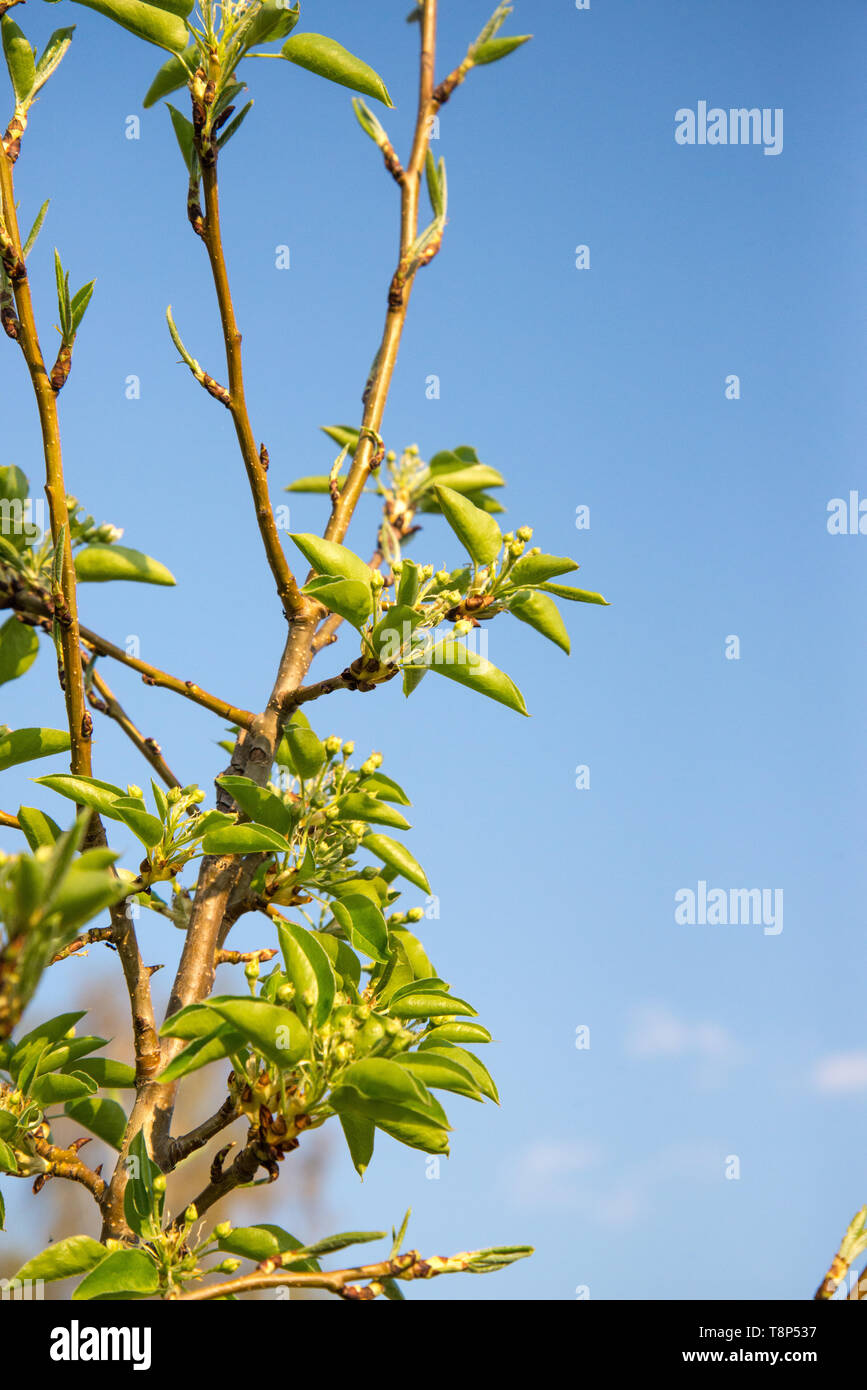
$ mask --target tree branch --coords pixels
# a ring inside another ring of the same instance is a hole
[[[45,491],[49,508],[52,539],[62,551],[59,591],[55,596],[55,614],[62,657],[62,684],[71,744],[71,772],[91,776],[92,721],[85,702],[82,661],[80,649],[75,570],[73,562],[60,437],[56,393],[46,368],[38,336],[17,218],[11,160],[4,144],[0,141],[0,248],[6,273],[13,290],[18,321],[17,338],[28,368],[39,414],[46,474]]]
[[[154,739],[146,737],[140,732],[119,703],[111,689],[98,672],[94,669],[91,679],[97,695],[89,691],[88,698],[91,706],[117,723],[164,783],[170,787],[182,788],[182,784],[162,758],[161,749]]]
[[[77,1182],[87,1188],[98,1204],[102,1202],[107,1189],[104,1180],[80,1160],[75,1148],[63,1149],[52,1145],[47,1141],[37,1136],[31,1136],[34,1149],[50,1166],[50,1172],[43,1177],[58,1177]]]
[[[263,1262],[255,1272],[178,1295],[176,1301],[201,1301],[281,1286],[322,1289],[350,1301],[371,1301],[384,1293],[383,1280],[409,1281],[432,1278],[443,1274],[467,1272],[478,1252],[465,1252],[449,1257],[435,1256],[424,1260],[417,1251],[411,1251],[388,1260],[341,1270],[310,1273],[275,1269],[281,1257]],[[286,1259],[291,1259],[294,1252],[287,1252]]]
[[[17,817],[9,813],[0,811],[0,827],[16,829],[22,829]]]
[[[167,1152],[168,1171],[174,1169],[193,1153],[205,1146],[211,1139],[241,1116],[232,1099],[228,1097],[218,1111],[208,1119],[185,1135],[169,1141]]]

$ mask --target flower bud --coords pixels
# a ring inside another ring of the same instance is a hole
[[[276,994],[276,998],[279,1003],[286,1005],[291,1004],[295,997],[296,991],[295,986],[289,982],[279,987]]]
[[[326,820],[332,822],[340,815],[340,808],[336,805],[331,805],[325,809],[324,815]]]
[[[354,752],[355,746],[354,741],[350,741],[343,743],[341,752],[347,757],[351,756]]]
[[[463,635],[473,630],[473,625],[472,621],[466,618],[462,618],[455,623],[454,632],[457,635]]]
[[[186,1210],[184,1216],[184,1221],[186,1225],[192,1226],[198,1219],[198,1212],[195,1204],[190,1204]]]
[[[258,959],[253,959],[246,963],[245,968],[245,977],[249,980],[255,980],[259,978],[260,972],[260,964]]]
[[[341,745],[341,741],[340,737],[336,735],[332,735],[327,738],[324,745],[328,755],[333,757],[340,751]]]
[[[237,1258],[231,1257],[223,1261],[213,1269],[215,1273],[229,1274],[234,1273],[241,1265],[241,1260]]]
[[[423,919],[424,913],[424,909],[417,905],[409,910],[406,915],[407,921],[411,923],[415,923]]]
[[[447,583],[449,578],[449,571],[441,570],[436,573],[435,577],[438,584],[443,585]]]
[[[169,804],[174,805],[181,799],[181,792],[179,788],[175,787],[171,787],[166,794],[167,800]]]
[[[532,527],[526,526],[521,526],[517,532],[517,537],[519,541],[527,542],[532,538],[533,532]]]
[[[384,579],[382,575],[379,571],[374,571],[371,580],[371,587],[375,592],[381,590],[384,586]]]
[[[134,784],[128,784],[127,789],[128,795],[132,798],[143,799],[143,792],[141,788]]]
[[[153,1190],[159,1194],[165,1194],[167,1184],[165,1174],[161,1173],[157,1173],[154,1177],[152,1182]]]
[[[226,1220],[214,1227],[213,1234],[217,1239],[221,1239],[229,1235],[232,1229],[231,1222]]]

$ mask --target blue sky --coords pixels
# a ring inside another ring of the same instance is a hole
[[[387,1226],[414,1205],[413,1243],[434,1251],[531,1241],[537,1257],[492,1280],[434,1281],[413,1297],[570,1298],[800,1298],[813,1292],[849,1219],[865,1200],[864,924],[864,536],[829,536],[827,503],[867,484],[863,463],[863,50],[867,18],[854,0],[823,6],[675,0],[654,6],[549,0],[518,5],[509,30],[537,36],[508,62],[475,73],[444,110],[436,152],[447,160],[451,215],[442,254],[418,281],[384,432],[390,448],[417,442],[424,457],[465,442],[506,475],[509,524],[533,524],[537,544],[580,561],[579,582],[608,596],[610,609],[570,605],[571,661],[519,624],[496,624],[489,655],[521,684],[533,717],[526,721],[447,682],[426,681],[409,703],[394,685],[364,699],[341,692],[310,711],[316,728],[379,750],[414,799],[412,842],[440,898],[440,920],[424,924],[429,953],[499,1039],[484,1055],[501,1085],[502,1110],[452,1103],[453,1156],[430,1181],[424,1156],[383,1139],[363,1187],[334,1138],[326,1167],[330,1228]],[[24,221],[51,195],[50,217],[30,265],[44,336],[52,330],[51,248],[58,244],[74,281],[98,280],[61,407],[68,489],[177,574],[177,590],[114,585],[81,591],[83,621],[118,642],[136,634],[144,657],[252,709],[263,704],[282,633],[227,417],[178,366],[162,317],[169,302],[190,349],[219,378],[220,335],[203,250],[184,222],[185,176],[164,111],[139,106],[161,57],[100,17],[67,2],[19,12],[34,42],[58,24],[78,24],[72,50],[33,115],[16,177]],[[274,487],[329,466],[333,454],[318,425],[359,419],[358,400],[378,338],[396,239],[397,193],[353,118],[348,93],[283,63],[258,63],[245,73],[257,105],[222,162],[224,216],[255,431],[269,446]],[[402,22],[409,2],[363,7],[340,0],[307,0],[302,26],[331,34],[382,72],[398,108],[381,116],[402,151],[413,122],[416,30]],[[183,779],[207,785],[222,767],[217,720],[123,673],[104,674]],[[783,109],[784,149],[676,144],[675,112],[698,105]],[[674,894],[698,885],[784,890],[784,927],[676,925]],[[22,364],[8,347],[3,376],[3,459],[39,476],[38,442]],[[48,649],[23,680],[0,691],[0,719],[13,725],[63,722]],[[489,0],[443,0],[440,76],[459,59],[487,16]],[[117,731],[97,724],[96,774],[142,782],[146,771]],[[31,1222],[32,1241],[60,1229],[55,1183],[35,1202],[12,1187],[11,1217]],[[266,1217],[315,1235],[288,1161]],[[70,961],[51,978],[32,1017],[75,996],[87,967]],[[440,566],[458,554],[442,522],[430,518],[413,553]],[[4,774],[0,805],[51,804],[16,772]],[[147,959],[174,961],[178,938],[149,922],[142,929]],[[324,500],[292,497],[292,529],[321,529]],[[90,956],[107,1000],[120,990],[115,961]],[[368,502],[348,538],[366,553],[376,520]],[[247,920],[235,945],[262,946],[267,926]],[[346,646],[317,658],[321,677],[339,669]],[[590,529],[575,530],[576,507],[590,507]],[[576,246],[590,246],[590,269],[576,269]],[[576,766],[590,767],[590,789],[575,788]],[[290,246],[291,270],[274,267],[280,245]],[[725,398],[728,375],[740,377],[740,400]],[[140,377],[141,399],[125,398],[128,376]],[[139,140],[126,139],[130,115],[142,116]]]

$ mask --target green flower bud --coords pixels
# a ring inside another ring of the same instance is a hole
[[[290,983],[286,983],[277,989],[276,998],[279,1003],[287,1005],[292,1003],[295,997],[296,989],[294,985]]]
[[[353,1058],[355,1050],[350,1042],[344,1041],[339,1044],[335,1050],[335,1055],[338,1061],[345,1064]]]
[[[153,1177],[153,1190],[159,1194],[165,1194],[167,1183],[165,1175],[160,1172]]]
[[[143,799],[143,792],[141,788],[134,784],[128,784],[127,789],[128,795],[133,798]]]
[[[360,1004],[355,1009],[355,1017],[363,1021],[369,1018],[371,1014],[371,1008],[369,1004]]]
[[[435,577],[438,584],[443,585],[447,583],[449,578],[449,571],[441,570],[436,573]]]
[[[368,827],[365,822],[355,821],[349,823],[349,829],[353,837],[359,841],[365,837],[368,832]]]
[[[519,541],[527,542],[532,538],[533,530],[530,526],[521,526],[517,532],[517,537]]]
[[[225,1220],[214,1227],[213,1234],[216,1238],[221,1239],[229,1235],[232,1229],[231,1221]]]
[[[341,740],[339,736],[333,735],[327,738],[324,746],[329,756],[335,756],[340,750],[341,744]]]
[[[387,925],[390,927],[395,927],[404,925],[407,919],[407,913],[398,912],[391,915],[387,920]]]
[[[246,963],[245,968],[245,977],[249,980],[255,980],[259,978],[260,972],[260,964],[257,958]]]
[[[394,1037],[403,1031],[402,1025],[399,1020],[392,1018],[387,1018],[384,1024],[385,1031],[390,1037]]]
[[[457,621],[454,626],[454,633],[457,635],[463,635],[473,630],[473,624],[471,620],[464,618]]]
[[[174,806],[180,800],[182,794],[179,788],[175,787],[171,787],[166,794],[168,803]]]
[[[424,915],[424,909],[420,905],[412,908],[407,912],[406,917],[407,921],[411,923],[415,923],[421,920]]]
[[[389,463],[395,463],[397,456],[395,450],[388,450],[386,454],[386,461]]]
[[[184,1220],[185,1224],[191,1226],[198,1220],[198,1212],[196,1207],[194,1204],[190,1204],[186,1210],[184,1216]]]
[[[354,741],[350,741],[343,743],[341,752],[347,757],[351,756],[354,752],[355,746]]]
[[[235,1272],[241,1266],[242,1260],[232,1257],[226,1259],[213,1269],[215,1273],[230,1274]]]
[[[325,820],[333,822],[340,814],[339,807],[336,805],[331,805],[324,810]]]

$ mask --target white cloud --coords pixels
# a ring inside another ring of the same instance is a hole
[[[679,1019],[668,1009],[658,1006],[649,1006],[637,1012],[626,1040],[626,1051],[632,1055],[640,1058],[679,1057],[693,1057],[705,1062],[733,1063],[742,1059],[742,1048],[721,1025],[710,1021],[688,1022]]]
[[[867,1089],[867,1052],[852,1052],[829,1055],[817,1062],[812,1070],[812,1082],[816,1090],[826,1094],[838,1094],[862,1092]]]

